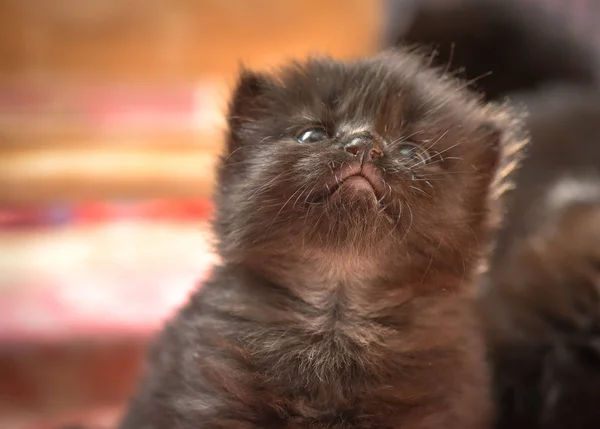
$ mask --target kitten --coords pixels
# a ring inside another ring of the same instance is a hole
[[[503,429],[536,428],[551,429],[568,428],[580,429],[600,427],[600,286],[600,181],[563,179],[550,192],[545,219],[539,229],[514,244],[504,271],[494,277],[495,289],[488,298],[486,309],[491,350],[496,372],[496,390],[499,406],[497,427]]]
[[[243,71],[230,103],[226,154],[219,169],[215,227],[222,264],[163,331],[152,350],[147,373],[122,423],[122,429],[251,428],[338,428],[469,429],[488,427],[489,383],[481,338],[472,307],[472,280],[490,236],[496,195],[506,186],[508,173],[517,164],[522,143],[519,121],[503,108],[484,104],[460,84],[427,67],[418,55],[402,50],[348,63],[323,58],[289,65],[275,75]]]
[[[600,331],[600,170],[600,94],[583,89],[555,88],[542,94],[531,94],[523,100],[534,108],[528,122],[532,138],[529,156],[515,177],[516,189],[509,202],[509,215],[501,232],[481,300],[481,305],[494,372],[496,399],[498,406],[496,428],[501,429],[552,429],[565,428],[580,429],[600,427]]]
[[[405,9],[389,16],[389,28],[383,42],[388,47],[401,41],[405,43],[427,44],[438,51],[433,58],[435,64],[455,71],[491,99],[499,99],[514,92],[538,90],[547,85],[561,84],[598,85],[600,52],[589,43],[575,36],[569,28],[564,16],[554,16],[548,6],[544,7],[529,0],[420,0],[412,5],[412,17],[407,20]]]

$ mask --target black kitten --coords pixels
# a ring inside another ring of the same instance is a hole
[[[498,407],[496,428],[501,429],[583,429],[600,427],[600,319],[600,179],[600,94],[571,88],[556,88],[541,94],[532,94],[523,101],[534,107],[528,120],[532,138],[529,156],[516,176],[517,186],[509,205],[509,216],[499,238],[482,300],[483,318],[486,326],[495,376],[495,388]]]
[[[323,58],[285,67],[275,76],[243,71],[230,105],[226,156],[220,166],[215,227],[223,262],[162,333],[152,351],[148,371],[122,423],[121,428],[340,428],[467,429],[487,427],[489,406],[488,377],[481,340],[471,306],[472,279],[490,235],[494,197],[505,187],[507,173],[515,166],[522,141],[516,139],[517,124],[504,109],[483,105],[460,85],[427,68],[416,55],[401,51],[347,64]]]
[[[437,53],[433,58],[434,64],[457,71],[460,76],[473,82],[473,86],[484,93],[491,99],[497,99],[514,92],[538,90],[543,86],[557,84],[597,85],[599,76],[599,52],[590,45],[574,36],[562,16],[555,16],[544,7],[529,0],[419,0],[412,2],[412,16],[408,19],[398,14],[407,14],[404,10],[389,16],[390,26],[384,45],[389,46],[399,42],[431,45]],[[398,28],[395,24],[396,20],[406,28]]]
[[[597,406],[600,400],[600,182],[592,182],[564,179],[550,192],[552,204],[561,204],[564,199],[571,201],[566,207],[548,208],[547,220],[538,229],[513,245],[503,272],[494,276],[494,289],[485,303],[492,357],[495,365],[496,392],[499,405],[497,427],[503,429],[535,428],[552,429],[566,428],[589,429],[600,427],[600,411]]]

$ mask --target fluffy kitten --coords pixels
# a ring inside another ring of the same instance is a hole
[[[215,227],[222,264],[165,328],[151,352],[148,370],[121,425],[122,429],[251,428],[336,428],[471,429],[487,427],[489,406],[488,372],[472,304],[472,279],[490,235],[494,195],[505,187],[507,174],[516,164],[522,141],[518,139],[519,124],[504,109],[482,105],[478,97],[465,91],[463,86],[426,67],[417,55],[401,51],[347,63],[326,59],[313,59],[284,67],[276,76],[243,71],[230,103],[226,154],[219,169]]]
[[[501,429],[583,429],[600,427],[600,271],[600,108],[600,94],[571,88],[555,88],[542,94],[531,94],[523,100],[534,107],[528,121],[532,137],[529,156],[516,176],[516,190],[509,204],[510,209],[493,258],[481,304],[494,371],[496,397],[498,406],[496,428]]]
[[[390,25],[383,44],[390,46],[401,41],[405,43],[428,44],[437,51],[434,60],[435,64],[458,71],[460,76],[473,82],[473,86],[484,93],[491,99],[498,99],[514,92],[538,90],[544,86],[557,84],[598,85],[600,60],[598,49],[573,35],[564,16],[553,16],[548,7],[543,7],[532,0],[420,0],[412,2],[412,14],[407,23],[406,8],[389,16]]]
[[[565,178],[550,192],[546,220],[539,229],[514,245],[502,275],[495,274],[495,289],[486,308],[493,356],[496,372],[496,387],[499,406],[497,427],[504,429],[534,428],[553,429],[571,428],[580,429],[600,427],[600,292],[600,181],[583,181]]]

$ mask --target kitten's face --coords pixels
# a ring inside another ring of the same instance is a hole
[[[414,56],[398,53],[360,62],[342,63],[329,60],[315,60],[283,69],[277,78],[245,72],[241,77],[230,106],[228,148],[220,172],[217,225],[226,254],[249,250],[273,254],[295,251],[368,253],[375,249],[395,249],[403,254],[402,248],[416,247],[425,252],[445,246],[459,247],[477,240],[483,227],[490,182],[499,160],[499,134],[492,124],[487,123],[477,103],[431,71],[423,68]]]

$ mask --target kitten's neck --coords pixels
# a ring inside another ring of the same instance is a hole
[[[248,348],[258,368],[263,368],[269,381],[285,390],[291,376],[319,408],[338,404],[358,394],[364,386],[390,382],[387,375],[404,373],[427,361],[430,353],[460,343],[463,299],[450,288],[436,287],[435,292],[425,296],[419,288],[426,285],[399,282],[395,285],[387,282],[383,276],[368,281],[348,276],[342,280],[324,276],[297,265],[288,275],[297,274],[296,278],[287,277],[284,284],[276,284],[255,273],[250,274],[247,268],[237,267],[240,271],[235,275],[245,279],[244,292],[235,306],[244,320],[250,319],[262,326],[254,335],[243,338],[244,346]]]
[[[454,295],[462,293],[469,274],[461,270],[456,272],[436,269],[434,259],[416,264],[416,256],[411,258],[396,254],[390,256],[376,255],[372,258],[361,255],[328,255],[315,252],[309,256],[293,259],[289,255],[264,259],[255,259],[246,264],[242,264],[242,269],[252,273],[256,283],[267,283],[283,294],[293,297],[293,301],[298,302],[311,309],[311,313],[331,319],[353,316],[363,320],[386,318],[393,314],[398,315],[398,310],[415,297]],[[420,265],[424,269],[416,269]]]

